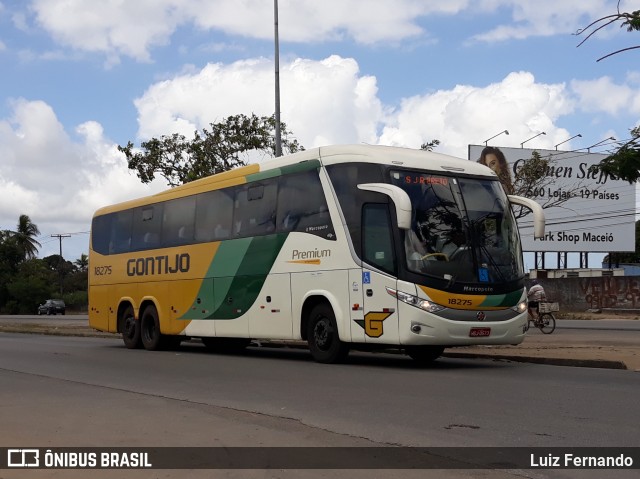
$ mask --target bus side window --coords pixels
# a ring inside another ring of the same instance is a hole
[[[110,254],[112,218],[116,215],[112,214],[105,215],[94,217],[92,221],[91,234],[91,246],[94,251],[100,254],[105,255]]]
[[[195,196],[188,197],[171,200],[166,202],[164,206],[164,215],[162,223],[162,242],[163,246],[167,247],[191,243],[194,241],[194,226],[195,220],[196,198]]]
[[[232,218],[234,206],[233,201],[236,188],[227,188],[229,189],[217,190],[199,194],[196,198],[195,227],[195,241],[199,242],[218,241],[230,238],[232,226]]]
[[[363,257],[364,261],[388,273],[394,273],[396,269],[395,262],[391,221],[387,204],[365,204],[362,211],[363,238]]]
[[[382,166],[368,163],[343,163],[328,166],[327,170],[337,196],[343,214],[349,229],[349,233],[357,256],[362,257],[361,244],[361,236],[362,206],[367,203],[389,203],[388,196],[379,193],[357,189],[358,184],[383,182],[383,175]]]
[[[239,237],[256,236],[269,234],[274,232],[275,228],[276,208],[276,204],[278,192],[278,180],[276,178],[261,181],[257,184],[248,184],[237,192],[234,211],[234,217],[235,235]]]
[[[288,175],[281,177],[279,187],[277,217],[277,231],[282,232],[289,232],[293,231],[311,233],[326,238],[335,239],[335,233],[328,210],[324,192],[316,169],[305,172]]]
[[[131,248],[132,226],[133,210],[126,210],[114,214],[111,225],[111,238],[109,248],[109,253],[113,254],[129,252]]]
[[[160,236],[161,232],[162,220],[163,203],[158,203],[152,205],[134,208],[133,213],[133,221],[132,250],[140,250],[153,249],[161,247]]]

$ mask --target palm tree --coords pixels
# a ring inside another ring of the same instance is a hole
[[[38,249],[42,245],[34,238],[41,234],[36,224],[34,224],[28,216],[23,214],[19,216],[19,221],[17,227],[17,231],[13,233],[17,243],[25,259],[32,259],[36,257]]]
[[[80,258],[75,261],[74,263],[76,267],[77,267],[79,271],[84,272],[88,270],[88,263],[89,265],[88,257],[87,255],[83,253]]]

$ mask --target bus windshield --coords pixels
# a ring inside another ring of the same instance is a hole
[[[412,226],[405,233],[406,266],[411,272],[439,278],[454,283],[476,284],[505,283],[521,279],[524,273],[518,228],[506,195],[499,182],[495,180],[449,176],[405,170],[392,170],[391,182],[408,192],[412,205]]]

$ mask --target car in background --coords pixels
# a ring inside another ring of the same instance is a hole
[[[63,300],[55,299],[48,299],[42,304],[38,306],[38,315],[46,314],[48,315],[65,314],[66,307]]]

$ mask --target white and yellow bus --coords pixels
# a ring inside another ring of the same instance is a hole
[[[532,209],[536,237],[544,235],[544,215],[535,201],[506,195],[496,175],[487,166],[433,152],[378,146],[355,145],[320,147],[207,177],[148,197],[98,209],[93,218],[90,244],[89,323],[96,330],[121,333],[126,347],[158,350],[186,338],[199,338],[213,350],[237,350],[246,347],[252,339],[306,341],[315,360],[328,363],[343,360],[350,349],[400,348],[417,361],[429,363],[441,355],[446,346],[516,344],[524,340],[527,311],[521,243],[511,203]]]

